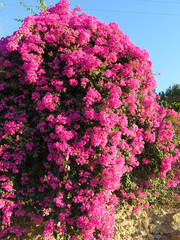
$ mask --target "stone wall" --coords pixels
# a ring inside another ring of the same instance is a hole
[[[112,240],[180,240],[180,199],[174,203],[170,202],[169,204],[161,205],[163,204],[153,205],[149,207],[151,208],[142,210],[138,215],[134,213],[130,215],[127,213],[133,208],[119,210],[116,215],[115,236]],[[33,224],[27,228],[27,232],[20,238],[18,240],[43,240],[42,236],[43,228],[42,222],[39,226],[33,225]],[[12,236],[8,239],[13,240],[17,240],[17,236],[16,238]],[[67,240],[69,239],[66,235],[62,240]],[[56,240],[54,237],[52,240]]]
[[[149,209],[141,211],[139,215],[135,214],[129,215],[127,210],[120,210],[116,216],[115,236],[113,240],[180,240],[180,201],[177,201],[177,203],[173,205],[171,204],[166,204],[164,205],[160,204],[151,206]]]

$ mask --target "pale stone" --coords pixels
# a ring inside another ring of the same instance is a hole
[[[177,213],[172,216],[173,221],[172,222],[172,226],[175,231],[178,230],[180,230],[180,212]]]

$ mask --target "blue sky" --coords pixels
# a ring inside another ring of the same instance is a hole
[[[96,16],[99,20],[107,23],[114,22],[118,23],[119,27],[132,41],[136,45],[143,49],[146,49],[150,55],[150,60],[154,63],[152,68],[154,73],[160,72],[162,74],[155,76],[157,84],[156,92],[164,91],[175,83],[180,84],[180,0],[113,0],[109,1],[101,0],[93,0],[89,1],[81,0],[70,0],[71,8],[72,9],[79,4],[83,11],[88,13],[90,15]],[[6,5],[0,6],[0,37],[5,37],[14,33],[22,24],[12,20],[18,18],[24,19],[29,13],[26,9],[19,4],[19,0],[0,0],[1,3]],[[38,5],[36,0],[24,0],[25,4],[29,5]],[[51,0],[52,4],[54,5],[60,0]],[[50,6],[50,1],[46,0],[47,6]],[[34,8],[36,11],[38,14],[38,9]]]

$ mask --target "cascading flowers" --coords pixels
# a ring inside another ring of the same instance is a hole
[[[36,15],[27,17],[21,27],[11,36],[0,40],[0,173],[0,207],[1,239],[6,239],[10,234],[18,237],[22,235],[29,220],[33,219],[35,223],[44,222],[43,239],[50,239],[56,232],[68,234],[73,240],[83,239],[87,240],[100,239],[107,240],[112,238],[114,234],[115,214],[115,207],[119,202],[119,196],[124,199],[129,198],[137,200],[136,213],[140,210],[140,204],[144,204],[144,208],[148,208],[148,203],[143,202],[142,197],[146,197],[147,193],[142,189],[149,188],[153,184],[148,181],[154,176],[165,179],[170,171],[172,177],[168,181],[169,186],[179,182],[179,163],[180,156],[179,147],[179,115],[171,110],[161,108],[156,101],[156,96],[153,90],[156,86],[147,51],[135,46],[119,28],[116,23],[105,24],[99,21],[94,17],[83,13],[76,13],[82,9],[77,8],[70,12],[68,0],[62,0],[54,6]],[[148,178],[136,184],[136,194],[130,193],[124,184],[124,177],[131,173],[138,180],[136,173],[139,169]],[[157,154],[157,160],[147,151],[147,146],[151,146]]]

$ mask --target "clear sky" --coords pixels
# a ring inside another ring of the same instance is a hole
[[[88,13],[90,15],[96,16],[99,20],[107,23],[116,22],[121,30],[127,35],[133,43],[143,49],[146,49],[150,55],[150,59],[153,63],[153,71],[156,75],[157,71],[162,74],[155,76],[157,84],[156,92],[165,91],[170,86],[174,84],[180,84],[180,0],[106,0],[70,0],[71,8],[72,9],[79,4],[83,11]],[[12,19],[23,19],[30,14],[26,9],[19,4],[19,0],[0,0],[0,34],[2,38],[13,34],[22,24],[15,21]],[[24,0],[24,3],[30,6],[33,5],[38,5],[36,0]],[[60,0],[51,0],[52,4],[54,5]],[[50,5],[50,1],[46,0],[47,7]],[[38,9],[34,8],[38,14]]]

